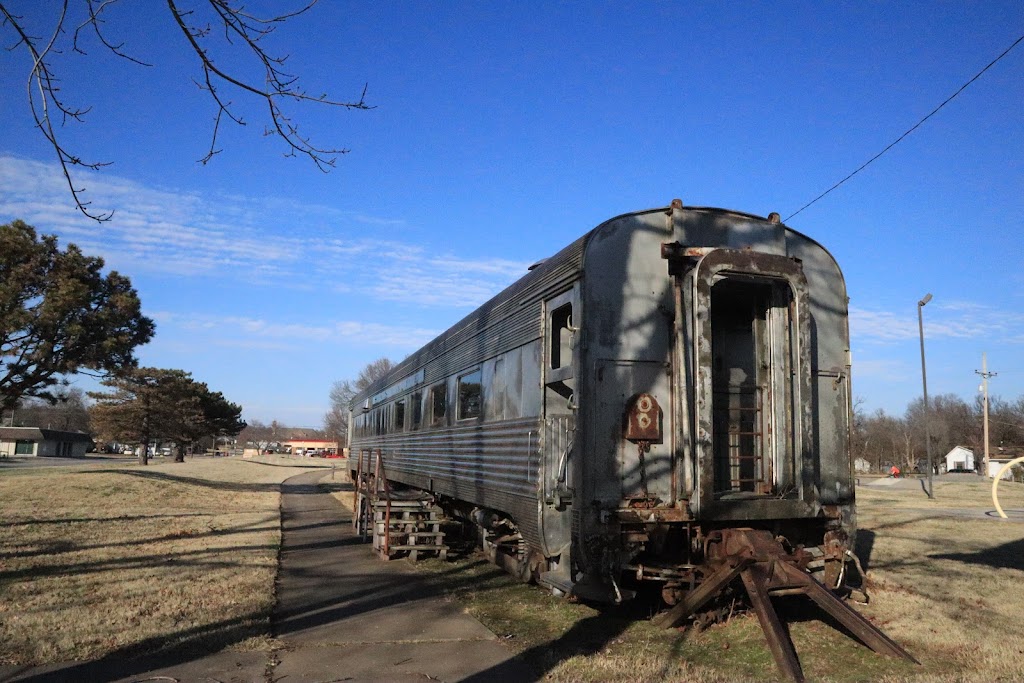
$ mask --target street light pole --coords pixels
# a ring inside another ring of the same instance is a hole
[[[927,480],[927,494],[929,498],[933,498],[933,466],[930,441],[930,411],[928,399],[926,373],[925,352],[923,326],[923,308],[932,298],[932,293],[927,293],[918,303],[919,332],[921,356],[923,393],[925,420],[926,453],[928,473]]]

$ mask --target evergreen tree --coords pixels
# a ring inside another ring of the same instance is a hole
[[[135,365],[134,349],[150,340],[154,331],[154,322],[142,315],[140,301],[128,278],[114,272],[102,275],[103,259],[84,255],[73,243],[62,252],[54,235],[38,235],[33,227],[18,220],[0,226],[0,409],[11,409],[23,397],[37,397],[53,402],[59,398],[53,389],[65,375],[78,372],[113,373]]]

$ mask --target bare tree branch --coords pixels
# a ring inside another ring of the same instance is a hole
[[[79,45],[79,34],[86,26],[91,27],[103,46],[118,56],[142,66],[150,67],[152,64],[144,62],[121,51],[124,43],[112,44],[106,37],[99,26],[105,21],[100,16],[103,11],[119,0],[104,0],[97,7],[94,0],[86,0],[89,17],[76,28],[73,40],[73,47],[74,51],[83,55],[88,54]]]
[[[9,26],[18,35],[19,41],[7,50],[12,51],[20,47],[28,51],[33,63],[27,82],[27,97],[31,113],[36,126],[54,149],[77,209],[86,216],[100,222],[109,221],[113,212],[97,213],[89,210],[90,203],[81,198],[84,188],[76,187],[71,177],[69,166],[80,166],[94,170],[110,164],[110,162],[86,162],[65,148],[59,141],[51,115],[51,107],[61,114],[63,125],[69,119],[80,121],[89,109],[74,109],[67,106],[57,95],[60,91],[59,80],[53,73],[46,58],[63,32],[63,26],[67,17],[68,1],[63,0],[58,21],[52,35],[41,50],[37,48],[39,39],[27,34],[20,22],[21,17],[11,13],[4,4],[0,2],[0,14],[3,18],[2,26]]]
[[[217,88],[219,83],[228,84],[265,100],[272,125],[265,131],[282,137],[289,149],[287,156],[306,155],[323,173],[336,164],[335,155],[348,153],[348,149],[325,148],[314,145],[281,109],[279,100],[306,101],[349,109],[372,109],[365,101],[366,85],[358,101],[350,102],[331,100],[324,95],[311,96],[297,86],[298,78],[281,69],[287,57],[273,57],[264,50],[259,41],[274,30],[278,24],[311,8],[314,2],[295,12],[264,19],[245,13],[242,6],[232,6],[228,0],[206,0],[223,25],[226,40],[233,45],[232,36],[239,40],[243,50],[247,51],[262,65],[266,87],[260,88],[219,68],[201,42],[209,36],[209,29],[195,24],[192,11],[182,11],[173,0],[167,0],[169,11],[202,64],[205,85],[199,86],[208,92],[218,106],[209,153],[199,161],[205,164],[217,153],[216,144],[222,115],[226,115],[238,125],[246,124],[230,110],[230,103],[222,99]]]
[[[239,125],[246,126],[246,121],[232,110],[232,101],[222,95],[222,89],[232,87],[265,103],[270,120],[264,129],[264,135],[276,135],[286,144],[285,156],[307,156],[322,173],[335,166],[337,155],[349,153],[349,149],[325,147],[313,143],[282,108],[284,102],[308,102],[351,110],[368,110],[365,85],[357,101],[330,100],[326,94],[312,96],[299,86],[298,77],[283,69],[288,57],[269,54],[259,42],[283,23],[310,10],[318,0],[313,0],[296,10],[265,18],[253,15],[233,0],[193,0],[197,5],[207,7],[210,23],[205,24],[195,9],[182,9],[176,0],[166,0],[169,12],[202,67],[202,79],[193,79],[199,88],[209,94],[216,107],[209,149],[199,162],[205,164],[221,151],[217,146],[222,122],[225,118]],[[83,197],[84,189],[73,182],[71,168],[78,166],[95,171],[111,163],[83,160],[63,144],[56,128],[72,121],[81,122],[90,109],[70,107],[62,98],[59,76],[50,61],[51,56],[63,53],[58,46],[69,43],[73,53],[87,55],[82,43],[90,31],[105,49],[119,57],[141,66],[151,65],[127,53],[122,42],[111,40],[105,29],[105,12],[119,0],[84,0],[85,14],[68,42],[65,29],[69,22],[69,0],[62,0],[56,24],[48,39],[33,36],[26,28],[23,18],[8,9],[9,0],[0,0],[0,29],[10,29],[17,39],[7,52],[22,51],[30,57],[31,65],[27,82],[27,100],[34,123],[54,150],[77,210],[98,222],[109,221],[113,214],[93,211]],[[260,79],[249,78],[221,67],[209,42],[213,36],[213,25],[223,29],[223,43],[255,61],[262,73]]]

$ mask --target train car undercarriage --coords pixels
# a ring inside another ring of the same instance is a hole
[[[606,567],[605,576],[581,575],[568,593],[579,599],[620,602],[631,598],[646,588],[660,587],[660,597],[666,608],[652,619],[656,625],[671,629],[691,620],[699,629],[749,607],[754,611],[779,670],[791,681],[805,681],[796,651],[772,598],[803,595],[874,652],[918,663],[916,659],[829,589],[843,586],[847,562],[857,562],[840,527],[824,531],[822,544],[804,546],[768,528],[722,526],[715,528],[693,522],[671,521],[644,522],[636,513],[607,526],[619,528],[616,542],[592,538],[578,551],[588,553],[588,565]],[[527,543],[511,516],[409,488],[395,490],[384,474],[383,456],[377,452],[375,466],[359,467],[356,476],[356,498],[353,526],[372,541],[382,560],[405,554],[414,561],[425,552],[444,559],[447,552],[436,511],[475,529],[479,544],[488,559],[523,582],[546,584],[542,577],[552,561]],[[807,520],[804,535],[811,538],[822,533]],[[800,528],[790,519],[776,527]]]

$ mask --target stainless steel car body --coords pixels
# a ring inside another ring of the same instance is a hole
[[[846,289],[838,264],[820,244],[770,218],[711,208],[685,207],[676,200],[671,206],[621,215],[602,224],[545,261],[398,366],[351,402],[350,453],[381,450],[391,482],[433,493],[442,504],[486,511],[518,535],[510,551],[549,586],[621,598],[623,582],[651,580],[670,586],[699,580],[704,538],[710,530],[734,527],[763,528],[816,551],[828,569],[829,580],[837,580],[856,524],[849,440],[851,401]]]

